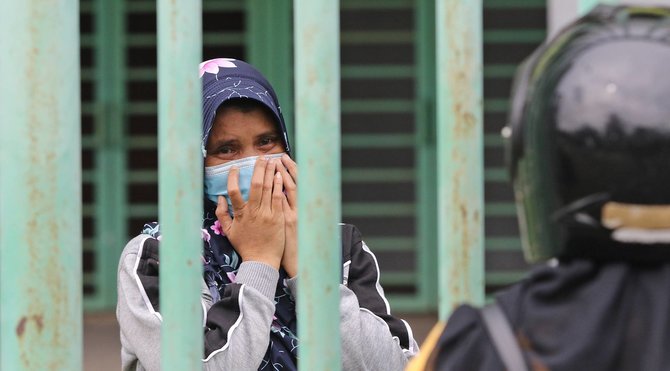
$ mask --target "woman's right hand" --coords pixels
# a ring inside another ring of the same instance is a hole
[[[276,172],[276,159],[267,160],[261,156],[256,162],[252,176],[249,200],[245,203],[239,189],[239,170],[235,168],[231,169],[228,180],[228,193],[232,203],[234,219],[229,216],[227,203],[223,196],[219,196],[216,214],[224,232],[241,257],[243,261],[256,261],[266,263],[279,270],[285,243],[285,230],[283,208],[283,201],[285,197],[283,193],[283,182],[281,173]]]

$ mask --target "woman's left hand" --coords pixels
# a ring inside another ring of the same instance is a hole
[[[297,253],[297,170],[297,165],[286,153],[277,164],[277,171],[281,172],[286,197],[284,200],[283,210],[285,219],[285,245],[281,265],[291,278],[297,276]]]

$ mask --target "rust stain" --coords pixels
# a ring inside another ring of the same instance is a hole
[[[473,111],[480,106],[480,99],[475,96],[475,92],[470,88],[476,75],[475,72],[479,70],[479,62],[476,58],[475,48],[481,47],[475,42],[475,34],[467,27],[463,32],[449,32],[446,36],[449,49],[449,68],[442,67],[447,73],[447,80],[452,90],[453,103],[452,110],[454,121],[453,132],[455,139],[466,138],[477,133],[476,116]],[[460,25],[465,12],[460,3],[456,2],[449,2],[445,12],[444,22],[448,25]]]
[[[479,218],[478,214],[472,213],[466,196],[468,188],[465,183],[465,169],[461,166],[455,170],[451,183],[452,187],[450,197],[450,202],[451,206],[456,212],[452,221],[451,230],[455,235],[455,243],[459,246],[450,258],[452,259],[449,288],[450,288],[450,295],[458,300],[462,300],[469,296],[470,281],[470,277],[467,273],[470,260],[473,236],[469,227],[469,223],[470,216],[476,214],[475,221]],[[454,149],[452,155],[455,162],[460,164],[464,159],[461,153]]]
[[[25,333],[27,325],[31,319],[35,324],[38,332],[42,332],[43,328],[44,328],[43,317],[41,314],[37,314],[28,317],[22,316],[18,323],[16,327],[16,333],[19,338],[22,338]]]
[[[44,326],[43,321],[43,316],[38,314],[39,315],[33,315],[32,318],[36,324],[37,326],[38,332],[40,332],[42,331]]]
[[[16,332],[18,337],[22,337],[25,331],[25,329],[26,323],[28,319],[24,316],[22,316],[16,328]]]
[[[51,312],[51,316],[47,319],[51,326],[53,332],[49,346],[53,349],[62,349],[66,346],[68,334],[67,327],[71,320],[70,315],[73,314],[68,312],[67,297],[67,293],[61,292],[66,289],[63,281],[65,277],[56,269],[50,269],[49,279],[51,282],[46,286],[49,291],[48,295],[51,299],[48,307]],[[65,268],[61,266],[61,270]]]

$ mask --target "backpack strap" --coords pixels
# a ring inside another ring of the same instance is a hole
[[[508,320],[499,305],[495,301],[481,309],[481,313],[486,329],[495,348],[507,371],[527,371],[528,369],[521,350]]]

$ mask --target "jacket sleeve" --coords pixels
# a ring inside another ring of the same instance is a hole
[[[203,280],[201,290],[204,321],[204,348],[203,369],[208,370],[223,369],[256,370],[260,364],[269,344],[270,327],[274,310],[273,296],[279,274],[275,269],[262,263],[252,262],[245,262],[240,265],[236,278],[236,283],[228,284],[220,301],[212,303],[210,293]],[[124,370],[133,370],[137,369],[160,370],[160,328],[162,320],[159,309],[158,241],[147,235],[140,235],[129,242],[121,256],[118,273],[118,291],[117,318],[119,322],[122,350],[122,366]]]
[[[373,370],[386,371],[403,370],[409,358],[418,352],[418,346],[409,325],[405,321],[391,315],[389,304],[385,297],[383,289],[379,282],[380,273],[376,258],[362,240],[359,231],[354,227],[351,231],[352,242],[350,260],[343,263],[343,282],[340,286],[340,325],[342,344],[342,362],[343,370]],[[290,290],[294,293],[298,277],[288,281]]]
[[[270,343],[270,329],[275,309],[274,294],[279,276],[278,271],[267,264],[256,262],[243,262],[239,267],[235,283],[227,285],[221,300],[214,304],[207,313],[205,333],[205,357],[203,366],[205,370],[257,370],[261,363]]]

